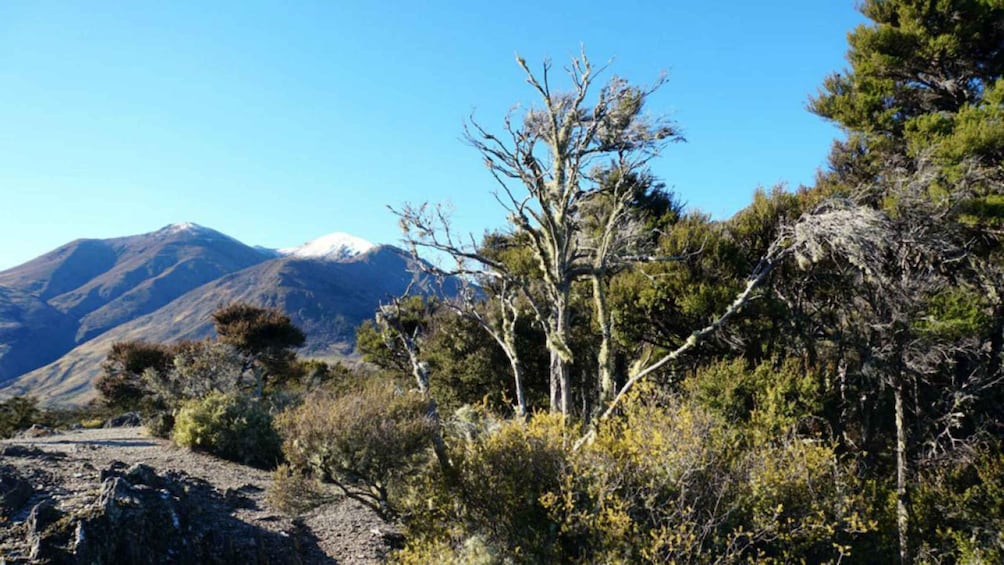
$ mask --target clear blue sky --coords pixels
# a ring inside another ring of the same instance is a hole
[[[517,51],[535,66],[547,56],[560,66],[583,45],[595,62],[615,58],[610,72],[644,84],[667,70],[670,82],[651,99],[650,112],[671,115],[684,130],[689,143],[671,146],[653,170],[692,207],[726,218],[746,204],[757,186],[810,184],[838,131],[803,108],[826,74],[845,66],[846,33],[862,20],[851,0],[587,2],[346,1],[288,2],[50,2],[18,0],[0,3],[0,269],[9,268],[78,237],[111,237],[152,231],[170,223],[190,221],[223,231],[247,243],[276,247],[291,246],[330,232],[345,231],[378,243],[396,243],[400,237],[394,217],[384,207],[410,201],[452,201],[459,229],[476,232],[502,225],[502,214],[489,195],[493,182],[474,150],[461,141],[462,124],[471,111],[485,125],[497,129],[511,104],[533,100],[513,57]]]

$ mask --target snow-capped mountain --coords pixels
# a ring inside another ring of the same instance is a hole
[[[341,260],[349,259],[365,253],[376,247],[373,243],[349,234],[337,232],[317,238],[297,247],[279,249],[278,251],[281,255],[316,259]]]
[[[374,314],[380,303],[411,288],[416,276],[409,253],[391,246],[375,244],[341,232],[324,236],[297,247],[280,250],[252,248],[221,232],[191,223],[178,223],[148,233],[109,239],[83,239],[70,242],[29,262],[0,273],[0,399],[13,394],[34,394],[44,403],[82,403],[94,397],[91,381],[100,372],[103,359],[114,342],[139,339],[162,342],[208,337],[212,332],[212,312],[221,305],[239,301],[282,309],[309,335],[301,355],[329,358],[351,355],[357,326]],[[431,292],[420,279],[413,291]]]

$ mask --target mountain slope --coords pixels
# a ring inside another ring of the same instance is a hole
[[[77,333],[78,344],[117,325],[153,311],[192,289],[225,275],[264,261],[268,258],[256,250],[216,231],[192,224],[176,224],[151,233],[112,241],[118,255],[116,263],[106,272],[73,290],[52,298],[48,302],[58,309],[80,319],[80,326]]]
[[[78,239],[26,263],[0,273],[0,285],[32,295],[42,300],[47,300],[80,287],[89,281],[104,274],[114,266],[118,258],[118,253],[112,240]]]
[[[307,343],[301,352],[304,356],[335,357],[350,355],[354,342],[354,332],[359,323],[373,315],[380,302],[404,292],[413,278],[408,254],[392,246],[380,246],[344,261],[287,256],[266,261],[210,282],[187,293],[156,311],[119,326],[77,347],[56,361],[22,376],[11,383],[3,392],[7,394],[34,393],[49,403],[80,403],[94,396],[89,382],[100,372],[100,364],[114,341],[136,339],[163,342],[202,338],[212,334],[211,313],[222,304],[240,301],[282,309],[307,334]]]
[[[0,383],[50,362],[72,348],[118,325],[154,311],[194,288],[228,274],[265,261],[269,256],[216,231],[193,224],[175,224],[151,233],[103,240],[76,240],[25,264],[0,273],[0,286],[7,289],[6,306],[0,310],[0,327],[11,327],[6,337],[0,334]],[[36,336],[42,339],[31,339],[24,336]]]
[[[76,324],[74,320],[37,298],[21,291],[0,286],[0,375],[19,375],[58,358],[73,346]]]

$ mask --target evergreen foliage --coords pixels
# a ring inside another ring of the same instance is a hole
[[[223,458],[262,468],[273,468],[281,460],[280,439],[272,424],[272,418],[262,402],[245,394],[213,392],[202,398],[190,400],[183,404],[176,417],[171,438],[177,445],[205,451]]]
[[[10,437],[15,433],[28,427],[37,422],[41,413],[38,407],[38,402],[36,398],[29,396],[16,396],[0,402],[0,438]]]

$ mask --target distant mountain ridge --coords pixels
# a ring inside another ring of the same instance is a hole
[[[349,355],[354,347],[354,327],[372,315],[381,301],[404,292],[413,278],[410,255],[395,247],[376,245],[342,232],[321,237],[296,248],[270,250],[248,246],[225,234],[192,223],[174,224],[150,233],[111,239],[86,239],[73,241],[22,265],[0,272],[0,395],[32,393],[49,403],[83,402],[93,395],[90,384],[112,342],[125,339],[168,341],[206,337],[212,333],[210,314],[220,305],[240,300],[282,309],[308,334],[305,355],[332,357]]]

